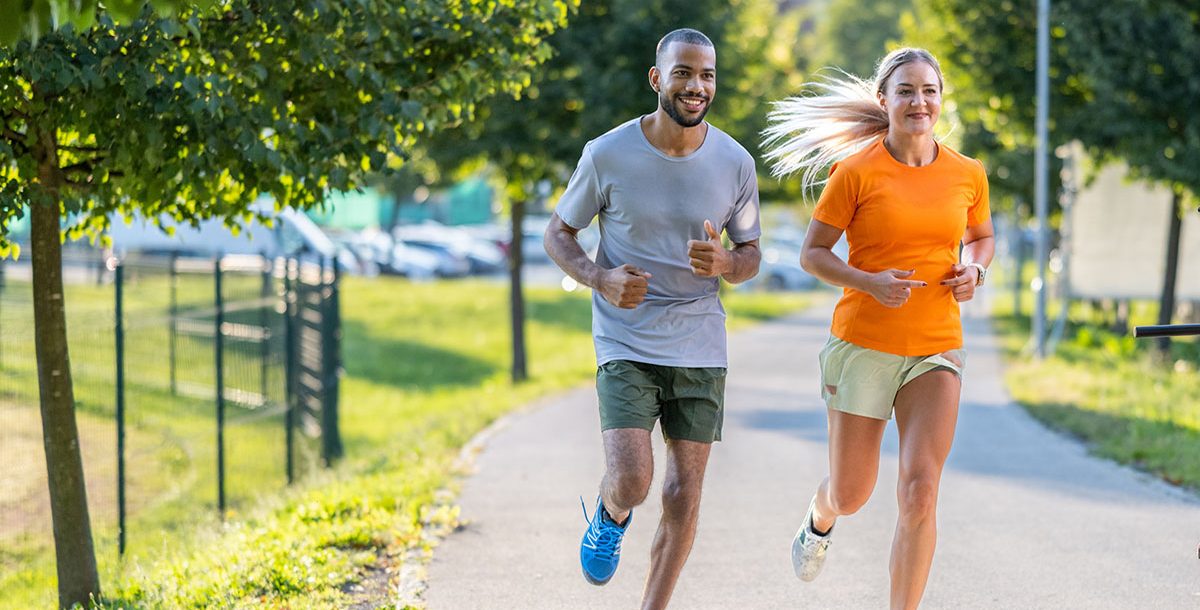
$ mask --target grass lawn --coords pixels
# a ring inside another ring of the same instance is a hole
[[[588,382],[594,375],[588,294],[551,289],[527,290],[529,381],[516,387],[509,382],[508,294],[506,284],[488,281],[414,283],[402,280],[346,278],[343,289],[345,375],[342,387],[342,432],[348,455],[333,471],[320,472],[296,487],[247,505],[223,524],[200,518],[164,530],[160,544],[140,547],[123,561],[101,560],[106,608],[343,608],[354,601],[348,584],[360,579],[369,567],[427,550],[426,530],[452,524],[456,515],[446,492],[456,481],[455,459],[464,444],[496,418],[537,397]],[[802,308],[807,296],[733,292],[724,297],[732,328]],[[20,591],[10,591],[12,582],[0,574],[0,607],[51,608],[54,602],[53,571],[25,581]],[[98,539],[98,552],[103,558],[116,555],[109,540]]]
[[[172,393],[169,383],[167,281],[164,274],[140,269],[126,283],[127,540],[134,555],[160,551],[182,527],[216,521],[215,432],[213,398],[213,354],[211,338],[180,336],[177,350],[178,382],[204,390],[196,396]],[[0,358],[0,413],[6,425],[0,429],[0,599],[0,609],[52,607],[54,598],[54,565],[37,387],[29,284],[9,278],[0,297],[0,324],[3,328]],[[113,287],[109,284],[81,283],[66,286],[66,305],[77,415],[95,545],[103,574],[118,571]],[[230,403],[227,407],[227,497],[236,510],[253,504],[265,492],[276,493],[285,486],[283,414],[262,417]],[[233,345],[225,354],[228,387],[258,389],[264,370],[281,389],[282,365],[261,366],[258,346]],[[179,304],[183,312],[212,308],[212,276],[183,275],[179,282]],[[263,278],[230,274],[224,292],[228,300],[258,299]]]
[[[1054,353],[1039,362],[1024,349],[1030,335],[1029,317],[1012,315],[1011,293],[1003,297],[997,294],[995,325],[1007,358],[1006,384],[1011,395],[1037,419],[1086,442],[1094,453],[1150,472],[1169,482],[1200,491],[1200,345],[1195,338],[1174,340],[1170,356],[1163,358],[1158,354],[1152,341],[1116,334],[1107,328],[1100,315],[1083,304],[1073,304],[1064,336]],[[1157,303],[1141,302],[1133,305],[1129,326],[1153,324]],[[1023,312],[1031,312],[1031,301],[1026,299]],[[1057,312],[1058,305],[1052,304],[1050,312]]]

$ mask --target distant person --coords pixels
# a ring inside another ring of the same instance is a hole
[[[754,160],[733,138],[703,120],[716,93],[716,53],[712,42],[699,31],[680,28],[661,38],[648,82],[659,98],[655,112],[629,121],[588,143],[552,218],[544,241],[547,252],[570,277],[593,289],[593,332],[598,365],[597,390],[607,469],[579,551],[583,574],[591,584],[606,585],[617,568],[622,538],[632,522],[632,511],[649,493],[653,472],[651,430],[658,421],[666,440],[667,464],[663,487],[663,511],[652,548],[650,570],[643,596],[643,608],[665,608],[694,541],[703,479],[712,442],[720,440],[727,363],[725,313],[718,297],[719,278],[739,283],[755,276],[760,262],[758,194]],[[595,263],[589,260],[575,238],[598,215],[601,237]],[[721,245],[722,230],[734,244],[731,250]]]
[[[828,408],[830,474],[819,484],[792,544],[792,563],[797,577],[810,582],[821,570],[837,518],[857,512],[869,498],[876,483],[882,437],[888,420],[895,414],[899,435],[898,521],[891,551],[891,609],[917,608],[926,586],[936,543],[936,507],[941,474],[954,437],[965,356],[959,303],[972,299],[995,252],[986,173],[980,163],[935,140],[934,131],[942,106],[943,77],[937,60],[925,50],[904,47],[882,58],[871,83],[849,75],[811,84],[811,95],[790,98],[775,105],[765,144],[777,175],[800,172],[805,193],[812,191],[822,168],[833,162],[802,247],[801,264],[811,274],[845,290],[833,313],[831,335],[819,358],[823,398]],[[844,232],[849,240],[848,260],[842,260],[831,250]]]

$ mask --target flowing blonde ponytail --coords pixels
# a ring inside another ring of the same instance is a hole
[[[765,158],[772,167],[772,174],[777,177],[800,173],[803,194],[809,198],[817,186],[823,183],[819,178],[823,170],[832,164],[853,154],[887,133],[889,126],[888,115],[877,99],[898,66],[915,61],[924,61],[935,69],[941,85],[942,75],[940,66],[932,54],[922,49],[902,48],[891,52],[880,61],[871,82],[842,71],[806,85],[806,93],[775,102],[768,116],[768,127],[763,131]]]

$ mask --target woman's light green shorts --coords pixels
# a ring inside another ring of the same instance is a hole
[[[865,348],[831,336],[819,355],[821,374],[822,396],[829,408],[852,414],[885,420],[891,419],[896,395],[899,389],[920,375],[933,370],[944,369],[951,371],[961,379],[966,357],[965,350],[955,349],[933,355],[906,357]]]

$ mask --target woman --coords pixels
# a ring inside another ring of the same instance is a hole
[[[817,489],[791,548],[796,576],[810,582],[821,570],[837,518],[855,513],[869,499],[877,478],[881,441],[888,420],[894,412],[900,437],[898,499],[899,516],[891,551],[891,608],[916,608],[926,587],[936,541],[936,504],[940,478],[954,435],[964,359],[959,303],[972,299],[995,252],[986,176],[983,166],[934,139],[942,101],[943,81],[938,61],[927,51],[905,47],[882,58],[871,83],[849,76],[814,85],[815,94],[780,101],[773,110],[765,144],[777,175],[800,172],[806,193],[811,191],[822,168],[833,162],[802,248],[801,265],[814,276],[845,289],[833,315],[831,336],[820,355],[822,394],[828,408],[830,469]],[[845,262],[830,250],[845,231],[851,249]]]

